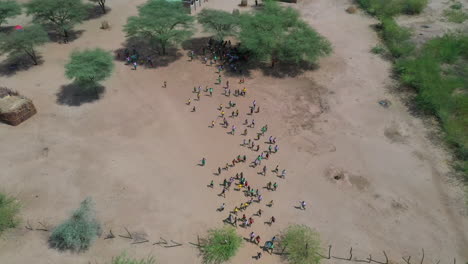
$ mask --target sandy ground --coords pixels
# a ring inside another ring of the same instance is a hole
[[[276,180],[280,188],[275,192],[262,191],[265,201],[275,200],[274,208],[267,208],[264,203],[253,205],[245,214],[252,215],[259,207],[265,211],[250,229],[237,228],[245,238],[253,230],[265,241],[291,223],[308,224],[321,234],[324,246],[333,245],[332,255],[346,257],[351,246],[356,257],[362,259],[371,254],[382,260],[381,251],[385,250],[391,260],[402,262],[401,257],[411,255],[413,261],[419,261],[422,247],[426,253],[426,261],[448,263],[456,258],[459,264],[468,260],[468,223],[463,206],[463,193],[449,178],[448,155],[427,138],[428,132],[421,120],[411,116],[403,105],[386,89],[393,84],[389,77],[390,63],[368,52],[379,40],[370,27],[376,21],[360,13],[351,16],[343,10],[350,4],[345,0],[321,0],[303,1],[297,5],[305,20],[331,41],[335,53],[320,61],[320,68],[294,77],[275,78],[254,70],[246,80],[247,98],[228,98],[221,95],[222,89],[215,85],[215,70],[196,61],[190,62],[183,56],[163,67],[133,71],[118,61],[112,77],[102,84],[107,88],[100,100],[78,104],[80,98],[64,77],[64,66],[72,50],[99,47],[111,51],[121,49],[125,37],[121,30],[128,16],[136,13],[136,7],[142,0],[113,0],[108,4],[113,10],[103,17],[87,21],[77,28],[84,31],[78,39],[66,45],[51,43],[40,49],[45,61],[42,65],[0,79],[1,84],[12,88],[33,99],[39,114],[16,128],[0,124],[0,189],[19,198],[23,202],[22,218],[37,227],[39,221],[51,227],[63,221],[84,197],[91,196],[95,201],[106,234],[110,229],[116,234],[125,234],[124,227],[141,237],[145,237],[152,243],[134,244],[123,238],[104,240],[102,236],[88,251],[78,254],[48,249],[46,232],[27,230],[21,227],[5,234],[0,241],[0,263],[104,263],[124,251],[137,256],[155,255],[160,263],[201,263],[197,249],[189,244],[209,229],[220,226],[227,213],[215,212],[223,201],[229,210],[247,199],[238,192],[230,191],[226,199],[216,196],[221,190],[219,186],[212,190],[205,186],[213,179],[218,183],[242,170],[251,184],[257,188]],[[232,136],[217,124],[215,128],[207,128],[218,114],[217,105],[234,100],[239,105],[240,117],[228,120],[242,131],[249,105],[255,99],[262,111],[254,116],[258,128],[248,130],[250,138],[260,126],[269,124],[268,134],[278,138],[280,150],[266,162],[270,170],[277,164],[288,171],[286,179],[278,179],[270,172],[265,178],[243,163],[218,176],[213,175],[216,169],[240,154],[245,154],[250,161],[259,154],[239,145],[245,137],[238,134]],[[280,257],[265,255],[259,262],[251,258],[259,248],[246,242],[232,263],[280,263]],[[215,96],[202,96],[201,102],[194,101],[193,86],[215,86]],[[212,0],[204,6],[232,11],[237,1]],[[184,243],[182,247],[166,248],[151,245],[161,237]],[[109,32],[98,28],[103,18],[113,25]],[[308,202],[307,211],[294,209],[300,199]],[[271,227],[262,223],[273,214],[278,220]],[[242,88],[235,78],[225,78],[234,89]],[[198,109],[194,114],[185,103],[189,97]],[[383,99],[392,101],[390,108],[383,108],[377,102]],[[202,157],[207,157],[207,167],[196,166]],[[341,180],[335,180],[336,172],[342,172]],[[168,81],[168,88],[161,88],[163,81]]]

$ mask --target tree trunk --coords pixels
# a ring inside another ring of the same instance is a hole
[[[100,6],[104,14],[106,14],[105,1],[106,0],[100,0],[99,3]]]
[[[30,52],[26,50],[25,51],[27,54],[32,60],[34,65],[38,65],[37,57],[34,50],[32,49]]]
[[[63,30],[63,37],[64,43],[68,43],[68,37],[69,39],[68,31],[67,30]]]
[[[162,55],[166,55],[166,43],[162,42],[164,43],[161,43],[162,53]]]
[[[276,64],[277,60],[276,59],[272,59],[271,65],[271,69],[272,67],[273,69]]]

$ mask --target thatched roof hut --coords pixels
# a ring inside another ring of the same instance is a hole
[[[0,120],[8,124],[15,126],[21,123],[29,118],[35,114],[36,110],[31,100],[18,94],[18,93],[7,88],[0,87]]]

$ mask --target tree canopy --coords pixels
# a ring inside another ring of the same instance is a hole
[[[241,15],[241,25],[240,40],[244,49],[248,50],[253,56],[262,61],[270,61],[273,67],[277,61],[293,63],[298,63],[302,61],[306,61],[310,63],[315,63],[319,57],[327,55],[331,52],[331,45],[325,38],[320,35],[307,24],[299,18],[299,14],[295,9],[282,7],[273,1],[267,1],[263,8],[251,15]]]
[[[222,40],[226,37],[236,35],[239,24],[239,16],[230,13],[225,11],[220,10],[208,9],[203,9],[197,16],[198,21],[203,27],[205,31],[209,32],[214,34],[215,39]]]
[[[33,0],[25,5],[28,15],[32,15],[35,22],[50,25],[61,35],[66,43],[68,40],[68,32],[73,29],[73,26],[83,21],[87,17],[88,13],[89,5],[82,2],[82,0]]]
[[[66,69],[65,74],[67,78],[72,79],[80,83],[95,83],[104,80],[110,76],[112,72],[114,67],[113,58],[111,53],[98,48],[93,50],[76,51],[71,54],[71,58],[68,64],[66,64],[65,69]]]
[[[162,54],[166,54],[166,49],[169,45],[177,44],[190,37],[193,33],[193,24],[194,18],[188,14],[187,10],[180,1],[170,2],[163,0],[149,0],[148,2],[138,8],[139,12],[138,16],[130,17],[124,29],[128,37],[140,37],[148,41],[152,48],[161,50]]]
[[[6,1],[0,0],[0,25],[4,23],[5,23],[7,18],[11,18],[21,14],[21,6],[14,0],[8,0]]]
[[[42,26],[38,25],[33,25],[20,30],[16,30],[9,34],[0,34],[0,53],[4,54],[8,54],[11,56],[21,55],[25,53],[29,56],[35,65],[39,64],[38,63],[37,54],[34,48],[41,45],[49,41],[48,35],[45,31]]]

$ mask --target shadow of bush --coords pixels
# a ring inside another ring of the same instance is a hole
[[[37,59],[38,65],[34,65],[34,64],[31,59],[27,54],[21,54],[23,55],[10,56],[6,59],[0,63],[0,76],[11,76],[21,71],[25,71],[35,66],[41,65],[44,61],[40,55],[37,56]]]
[[[101,99],[105,91],[105,87],[101,85],[96,83],[90,84],[75,82],[67,85],[61,86],[60,91],[56,94],[57,98],[57,103],[61,105],[76,106],[80,106],[86,103],[91,103]]]

